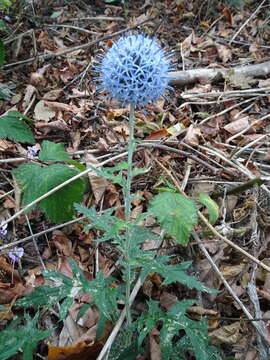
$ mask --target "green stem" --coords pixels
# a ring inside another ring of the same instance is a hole
[[[135,115],[135,110],[134,105],[131,104],[130,107],[129,130],[128,149],[128,166],[125,187],[124,185],[125,214],[125,219],[127,224],[126,233],[125,253],[126,263],[126,315],[128,327],[131,323],[131,315],[130,311],[129,300],[131,289],[131,276],[130,255],[131,228],[127,225],[131,222],[131,185],[132,181],[133,159],[133,155],[135,142],[134,139]]]

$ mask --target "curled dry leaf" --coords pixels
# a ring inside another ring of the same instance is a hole
[[[215,330],[209,334],[210,338],[211,338],[214,345],[217,345],[221,343],[230,344],[235,344],[240,340],[242,336],[240,332],[241,328],[241,326],[240,322],[236,322],[229,325],[224,326],[216,330]]]
[[[183,141],[192,146],[195,146],[199,144],[199,139],[198,139],[201,135],[201,133],[199,127],[196,127],[192,125],[190,125],[184,138]]]
[[[108,185],[108,181],[103,177],[99,175],[98,176],[94,170],[90,172],[89,171],[88,176],[92,189],[95,199],[95,203],[98,204],[105,192]],[[85,160],[86,162],[86,166],[97,167],[95,166],[99,163],[95,156],[91,154],[86,154]]]
[[[243,118],[233,121],[230,123],[224,126],[224,129],[229,132],[229,133],[233,135],[236,134],[241,131],[245,129],[249,126],[249,117],[247,116],[243,117]]]
[[[44,100],[51,101],[57,100],[64,92],[62,89],[54,89],[56,90],[51,90],[48,92],[44,94],[42,99]]]
[[[218,56],[222,61],[224,63],[228,62],[229,59],[230,61],[232,57],[232,53],[230,49],[226,46],[219,43],[216,43],[216,47],[218,54]]]
[[[46,77],[44,75],[47,69],[51,66],[50,64],[46,64],[41,68],[36,71],[37,72],[32,72],[30,75],[30,83],[37,86],[38,85],[42,87],[43,87],[46,85],[47,81]]]
[[[49,122],[51,119],[55,117],[56,113],[56,112],[45,105],[45,101],[43,99],[36,104],[34,111],[34,116],[36,120],[44,120],[45,122]]]
[[[35,95],[37,91],[35,87],[32,85],[27,85],[25,92],[24,99],[23,98],[22,106],[23,110],[25,110],[32,100],[34,95]]]

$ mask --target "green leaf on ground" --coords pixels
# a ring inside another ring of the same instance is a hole
[[[184,244],[188,242],[190,234],[196,224],[198,220],[197,215],[197,207],[194,201],[180,194],[174,193],[165,192],[157,195],[151,200],[150,205],[150,213],[157,218],[162,228],[175,238],[179,243]]]
[[[55,164],[45,167],[35,164],[24,164],[12,171],[22,188],[23,194],[22,201],[22,205],[28,205],[34,200],[74,176],[78,174],[78,170],[71,169],[67,166],[60,164]],[[85,187],[84,181],[80,178],[67,185],[53,194],[41,201],[39,204],[40,209],[45,212],[49,219],[55,223],[59,223],[70,220],[73,216],[74,212],[73,204],[82,200]]]
[[[41,147],[40,153],[39,154],[39,158],[41,161],[60,162],[65,162],[69,164],[74,166],[81,171],[85,171],[86,167],[78,162],[73,160],[72,159],[69,154],[64,148],[64,144],[60,143],[56,143],[48,141],[43,141]]]
[[[52,161],[56,162],[59,161],[64,162],[68,162],[71,160],[70,156],[66,151],[63,144],[61,143],[55,143],[48,141],[43,141],[39,155],[39,159],[42,161]]]
[[[204,193],[200,193],[199,196],[199,201],[208,209],[209,215],[209,220],[211,224],[214,224],[217,220],[219,216],[219,208],[216,202],[213,200],[211,198],[208,194]]]
[[[30,119],[17,111],[9,111],[7,114],[0,117],[0,138],[8,138],[8,139],[24,143],[33,143],[36,141],[35,140],[31,131],[27,125],[20,119],[22,118],[29,121]]]

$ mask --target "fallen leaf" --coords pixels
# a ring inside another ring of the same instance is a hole
[[[56,90],[51,90],[44,94],[42,98],[44,100],[51,101],[56,100],[65,92],[61,89],[54,89]]]
[[[160,332],[155,328],[154,328],[150,331],[149,336],[150,354],[150,359],[153,360],[161,360],[162,358],[162,356],[160,346],[159,336]]]
[[[36,120],[43,120],[47,122],[56,116],[56,112],[45,105],[45,101],[43,99],[36,104],[34,111],[34,115]]]
[[[224,343],[230,345],[235,344],[239,341],[242,336],[240,333],[241,327],[241,326],[240,322],[236,322],[222,327],[209,333],[209,335],[214,345],[219,345],[220,343]]]
[[[222,12],[223,15],[228,23],[231,25],[233,24],[232,15],[230,9],[225,7]]]
[[[233,121],[230,123],[224,126],[224,129],[229,132],[229,133],[233,135],[238,133],[245,129],[249,126],[249,117],[247,116],[244,117],[238,120]]]
[[[90,172],[89,171],[88,176],[91,186],[95,198],[95,202],[97,205],[102,198],[105,192],[108,185],[108,181],[102,176],[98,175],[97,174],[94,170]],[[86,166],[89,167],[89,166],[96,167],[97,164],[99,164],[98,160],[96,159],[94,155],[87,153],[85,158]]]
[[[163,129],[155,130],[157,131],[153,131],[144,139],[147,140],[161,140],[166,138],[169,134],[168,130],[164,128]]]
[[[188,144],[192,146],[195,146],[199,144],[199,139],[198,139],[201,135],[201,133],[199,127],[195,127],[194,125],[190,125],[184,138],[183,141]]]

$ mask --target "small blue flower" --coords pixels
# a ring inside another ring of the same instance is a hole
[[[2,225],[6,222],[2,220],[0,222],[0,237],[3,237],[7,235],[7,228],[8,224]]]
[[[140,34],[123,36],[115,42],[102,59],[98,67],[96,67],[96,71],[101,73],[98,80],[101,81],[100,89],[104,89],[108,92],[110,97],[119,100],[123,105],[132,104],[136,107],[140,107],[150,102],[152,102],[163,96],[166,89],[171,89],[168,85],[169,79],[168,73],[171,69],[169,61],[169,54],[167,56],[156,40]]]
[[[15,248],[8,252],[8,255],[12,262],[14,263],[19,261],[24,254],[24,249],[19,247],[15,247]]]

